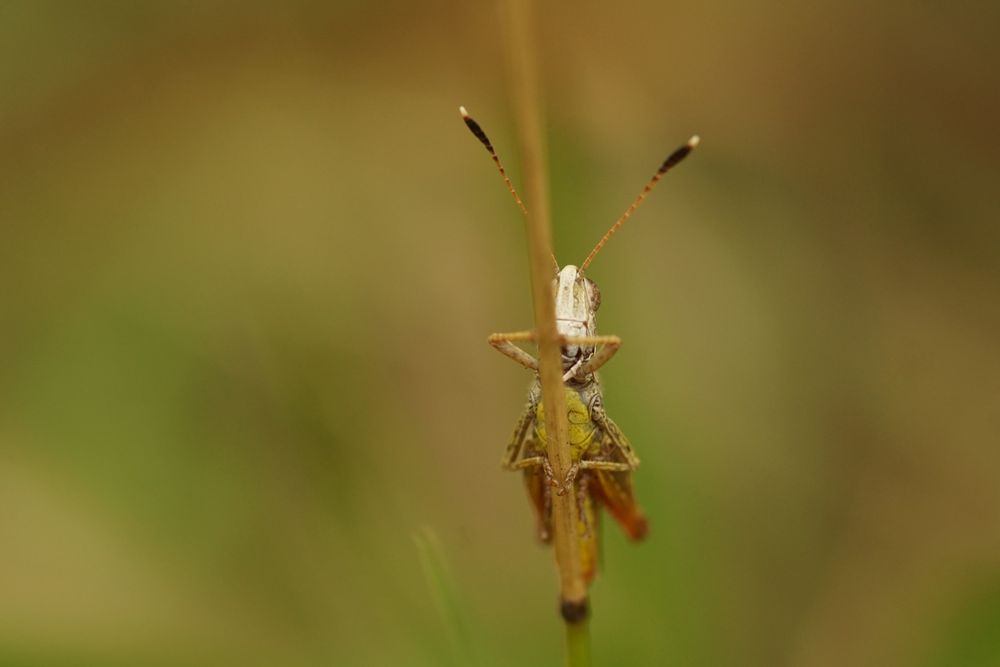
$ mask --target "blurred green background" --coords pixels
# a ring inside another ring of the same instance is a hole
[[[488,158],[458,119],[458,104],[470,107],[521,184],[497,7],[483,3],[18,2],[0,8],[0,665],[558,665],[562,651],[551,552],[537,545],[520,479],[498,471],[499,458],[523,402],[529,375],[485,345],[487,333],[528,327],[531,315],[523,223]],[[539,15],[557,256],[577,264],[671,149],[697,131],[701,148],[666,180],[589,271],[604,293],[601,331],[622,335],[626,346],[603,373],[608,407],[644,459],[635,481],[653,531],[637,548],[607,522],[602,571],[593,589],[593,644],[598,665],[1000,665],[1000,221],[998,201],[1000,6],[993,2],[551,3]]]

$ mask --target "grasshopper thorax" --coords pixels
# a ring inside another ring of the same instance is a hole
[[[559,333],[564,336],[581,337],[596,335],[596,313],[600,304],[600,292],[597,286],[582,273],[575,265],[565,265],[558,273],[554,282],[556,319]],[[562,361],[564,369],[568,369],[577,363],[588,360],[594,354],[594,345],[567,344],[562,347]]]

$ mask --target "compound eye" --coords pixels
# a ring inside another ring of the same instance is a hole
[[[599,289],[595,283],[591,283],[591,305],[592,311],[596,312],[599,308],[601,304],[601,293]]]

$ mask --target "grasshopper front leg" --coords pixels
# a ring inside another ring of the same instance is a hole
[[[538,361],[533,356],[514,344],[514,342],[533,342],[536,334],[532,331],[519,331],[521,332],[499,333],[491,334],[488,338],[489,344],[499,351],[517,362],[529,370],[538,371]]]
[[[588,361],[574,367],[564,375],[564,381],[573,378],[582,379],[595,372],[611,359],[621,346],[622,342],[618,336],[609,335],[607,336],[568,336],[563,338],[563,344],[595,346],[601,346]]]

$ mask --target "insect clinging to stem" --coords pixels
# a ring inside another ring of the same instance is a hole
[[[579,268],[570,264],[560,268],[553,256],[556,322],[561,341],[561,358],[572,463],[564,479],[556,479],[548,457],[546,432],[537,359],[516,344],[536,341],[533,330],[491,334],[488,339],[491,346],[535,373],[526,404],[501,461],[504,470],[522,470],[536,519],[538,536],[544,543],[552,540],[551,492],[563,495],[574,490],[577,500],[581,571],[588,584],[596,572],[597,551],[598,507],[605,506],[631,540],[641,540],[648,531],[647,519],[635,500],[631,475],[640,463],[627,437],[604,410],[602,389],[595,373],[617,353],[622,341],[617,335],[597,335],[596,313],[601,303],[600,290],[585,274],[597,254],[644,200],[666,172],[683,160],[700,142],[695,135],[669,155],[630,206],[596,244]],[[462,106],[459,110],[467,127],[486,148],[519,208],[526,217],[528,212],[506,172],[488,136]]]

